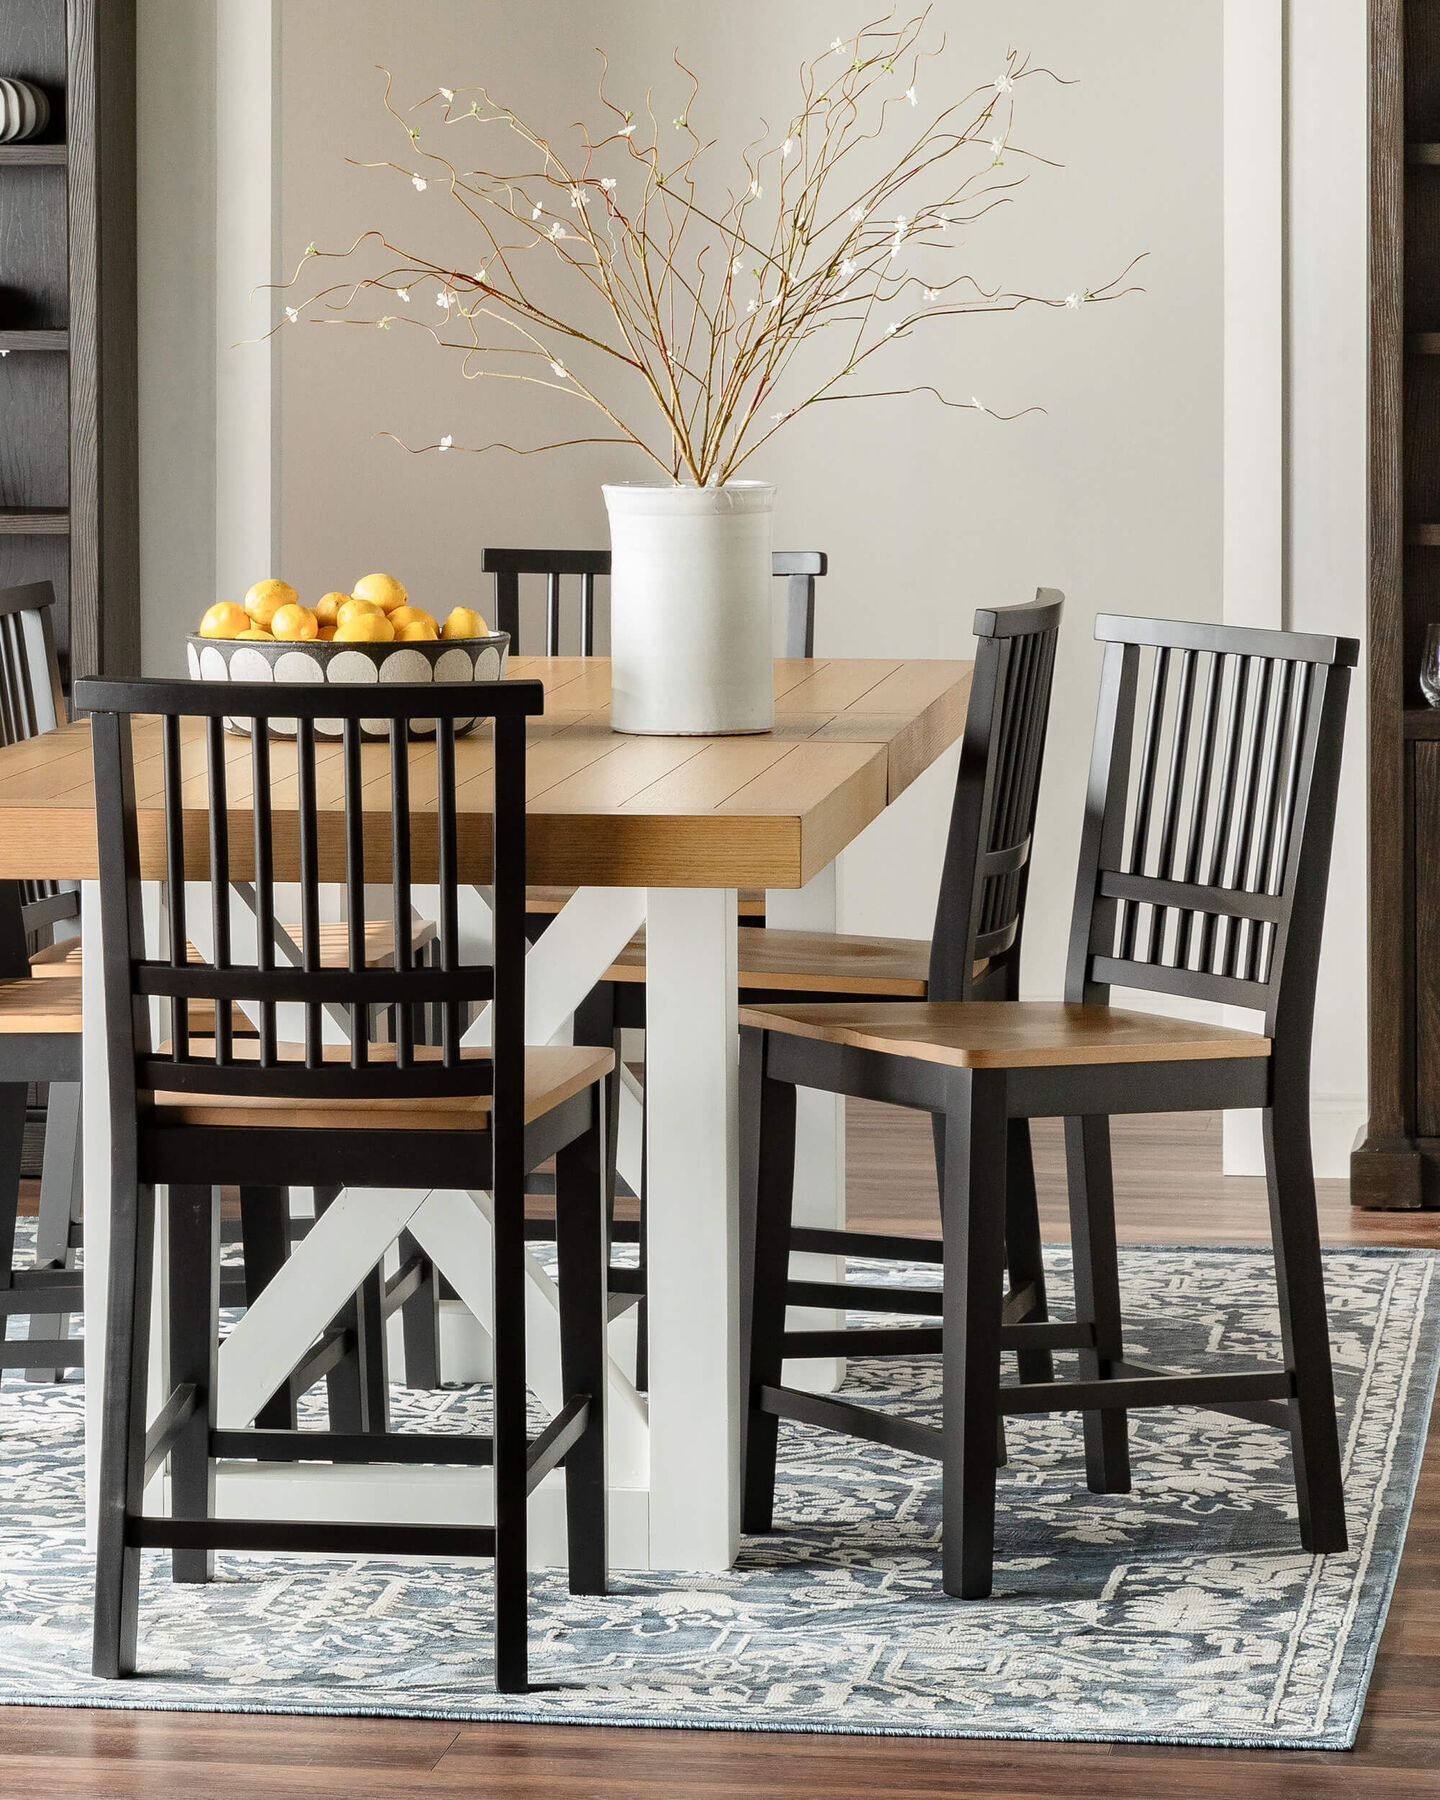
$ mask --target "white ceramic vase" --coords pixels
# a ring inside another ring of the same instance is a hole
[[[766,483],[743,481],[712,487],[606,485],[603,490],[609,516],[612,552],[611,581],[612,727],[619,732],[664,735],[719,735],[767,732],[774,723],[771,546],[775,488]]]

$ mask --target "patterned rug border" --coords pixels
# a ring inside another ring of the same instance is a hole
[[[1440,1326],[1433,1280],[1415,1317],[1415,1359],[1401,1416],[1414,1411],[1421,1438],[1404,1480],[1402,1507],[1396,1494],[1399,1539],[1386,1571],[1369,1633],[1353,1713],[1302,1739],[1264,1733],[1063,1729],[1057,1730],[988,1729],[981,1726],[857,1723],[819,1718],[764,1720],[729,1717],[677,1717],[596,1707],[552,1712],[543,1708],[544,1698],[563,1690],[564,1684],[538,1682],[529,1696],[503,1697],[484,1690],[467,1706],[297,1702],[284,1705],[224,1700],[223,1690],[202,1700],[147,1698],[144,1673],[124,1683],[102,1682],[86,1673],[74,1678],[94,1691],[64,1696],[31,1694],[0,1680],[0,1706],[195,1715],[418,1720],[465,1724],[529,1724],[540,1726],[727,1732],[785,1736],[913,1738],[1051,1743],[1124,1743],[1309,1752],[1346,1750],[1354,1747],[1399,1574],[1419,1481],[1440,1372]],[[1427,1263],[1440,1269],[1440,1249],[1378,1245],[1326,1245],[1323,1258]],[[1121,1243],[1121,1254],[1272,1254],[1266,1243]],[[1069,1255],[1069,1243],[1046,1246]]]

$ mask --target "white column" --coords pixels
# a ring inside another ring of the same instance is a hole
[[[650,889],[647,896],[648,1291],[651,1452],[650,1567],[677,1569],[722,1569],[731,1566],[738,1548],[739,1458],[737,1207],[737,919],[735,890]]]

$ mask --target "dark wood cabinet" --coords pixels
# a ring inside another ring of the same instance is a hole
[[[49,579],[57,592],[57,635],[66,672],[123,675],[139,669],[136,345],[135,0],[4,0],[0,7],[0,73],[33,81],[47,91],[51,121],[39,140],[0,146],[0,586]]]

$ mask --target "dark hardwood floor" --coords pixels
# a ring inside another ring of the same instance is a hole
[[[988,1741],[463,1725],[426,1722],[0,1708],[0,1798],[118,1800],[460,1800],[849,1800],[1256,1800],[1440,1796],[1440,1454],[1433,1427],[1398,1587],[1378,1660],[1358,1747],[1350,1754],[1192,1750],[1142,1745],[1054,1745]],[[1243,1242],[1267,1237],[1262,1183],[1220,1176],[1220,1120],[1195,1117],[1133,1122],[1117,1130],[1116,1173],[1122,1236],[1136,1242]],[[929,1230],[934,1220],[928,1125],[853,1103],[849,1139],[852,1220],[879,1229]],[[1440,1245],[1440,1215],[1352,1214],[1343,1182],[1322,1183],[1322,1225],[1327,1242]],[[1048,1235],[1065,1236],[1058,1131],[1037,1129],[1037,1164]]]

